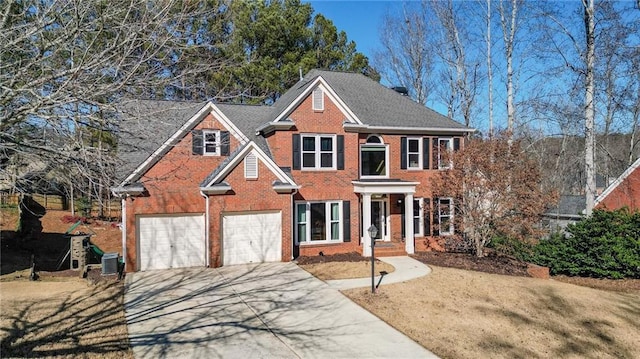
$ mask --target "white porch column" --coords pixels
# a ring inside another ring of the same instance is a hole
[[[362,214],[363,218],[362,227],[363,225],[362,231],[363,235],[362,239],[363,251],[363,256],[370,257],[372,252],[371,249],[371,239],[368,230],[371,225],[371,194],[367,193],[363,193],[362,196],[363,199],[362,204]]]
[[[404,198],[405,210],[405,249],[408,254],[412,254],[415,252],[415,248],[414,244],[415,240],[414,235],[413,212],[413,194],[407,193]]]

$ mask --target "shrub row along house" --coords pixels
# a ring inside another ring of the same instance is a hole
[[[289,261],[297,256],[356,252],[371,256],[369,229],[373,224],[378,230],[376,252],[391,255],[412,253],[441,243],[443,237],[454,234],[453,198],[433,198],[431,180],[438,172],[453,165],[444,159],[444,151],[453,151],[461,146],[463,138],[473,130],[413,101],[403,93],[387,88],[360,74],[312,70],[271,106],[151,101],[132,101],[123,105],[119,149],[122,160],[120,184],[111,190],[122,199],[123,249],[127,271],[196,266],[217,266],[266,261]]]

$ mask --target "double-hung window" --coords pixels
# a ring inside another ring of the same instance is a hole
[[[327,202],[296,202],[296,237],[298,243],[338,242],[343,240],[343,210],[342,201],[331,201]]]
[[[388,146],[384,144],[381,138],[377,136],[370,136],[365,144],[362,144],[360,148],[360,160],[361,158],[360,167],[361,177],[388,177]]]
[[[203,154],[205,155],[220,156],[220,131],[216,130],[203,130]]]
[[[316,170],[321,169],[336,169],[336,135],[301,135],[302,149],[301,148],[302,158],[302,169],[312,169]]]
[[[424,213],[423,208],[424,198],[417,198],[413,200],[413,216],[414,236],[424,236]]]
[[[449,198],[440,198],[438,201],[438,219],[440,228],[439,231],[440,235],[450,235],[454,234],[454,206],[453,199]]]
[[[451,160],[447,158],[448,156],[447,154],[453,151],[453,143],[454,141],[450,138],[438,138],[438,144],[437,142],[438,152],[438,169],[442,170],[451,168],[453,164]]]
[[[423,164],[422,157],[423,156],[422,149],[422,138],[407,138],[407,167],[410,169],[422,169],[422,162]]]

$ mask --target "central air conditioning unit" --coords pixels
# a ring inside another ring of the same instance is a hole
[[[104,253],[102,257],[102,275],[108,275],[117,274],[118,272],[118,253]]]

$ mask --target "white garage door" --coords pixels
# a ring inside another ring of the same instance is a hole
[[[140,270],[149,270],[201,266],[205,266],[205,222],[204,215],[160,216],[144,216],[138,217],[139,249]]]
[[[248,263],[281,261],[282,246],[281,213],[275,213],[228,214],[223,216],[223,264],[228,265]]]

